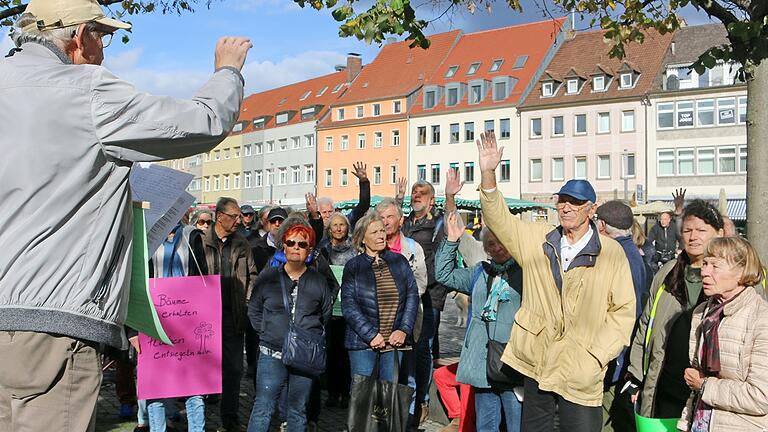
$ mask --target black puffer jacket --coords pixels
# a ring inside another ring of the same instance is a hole
[[[435,276],[435,257],[438,247],[445,236],[443,225],[443,214],[433,209],[429,215],[419,220],[414,220],[414,215],[412,212],[405,220],[402,229],[402,233],[407,237],[414,239],[422,248],[424,252],[427,267],[428,283],[427,291],[424,295],[425,299],[429,299],[432,307],[442,311],[444,307],[447,295],[447,289],[438,283]]]

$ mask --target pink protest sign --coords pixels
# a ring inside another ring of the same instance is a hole
[[[221,393],[222,380],[221,375],[222,347],[221,322],[222,317],[220,278],[216,276],[197,277],[149,278],[150,293],[162,326],[174,345],[170,346],[141,333],[139,339],[141,350],[138,360],[137,384],[139,400],[156,399]]]

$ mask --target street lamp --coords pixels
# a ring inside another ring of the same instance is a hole
[[[274,163],[270,163],[270,170],[268,176],[269,183],[270,189],[269,202],[271,206],[273,204],[274,182]]]

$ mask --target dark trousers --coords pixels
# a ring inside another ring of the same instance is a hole
[[[344,336],[346,328],[346,321],[341,317],[334,317],[330,319],[326,328],[327,344],[327,355],[328,353],[326,373],[328,392],[330,396],[338,397],[345,396],[349,398],[351,382],[351,375],[348,351],[344,347]]]
[[[553,432],[555,425],[555,415],[559,415],[559,431],[564,432],[600,432],[602,428],[602,407],[589,407],[569,402],[557,394],[540,390],[536,381],[526,377],[524,383],[524,401],[523,405],[521,430],[527,432]]]
[[[247,319],[245,337],[245,346],[247,366],[247,372],[249,376],[255,377],[257,367],[259,359],[259,334],[251,325],[249,320]]]
[[[225,310],[222,319],[222,343],[223,347],[222,358],[222,391],[220,411],[222,422],[222,426],[226,429],[239,430],[239,420],[238,416],[239,406],[240,383],[243,371],[243,355],[244,333],[236,331],[231,313]]]

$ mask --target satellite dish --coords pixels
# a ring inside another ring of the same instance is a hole
[[[671,75],[667,77],[666,88],[668,90],[678,90],[679,88],[679,81],[678,77],[674,75]]]

